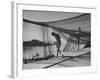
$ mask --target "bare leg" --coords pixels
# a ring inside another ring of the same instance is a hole
[[[57,49],[57,56],[58,58],[59,49]]]
[[[61,50],[59,48],[57,49],[57,57],[59,53],[61,55]],[[59,52],[60,52],[60,53]]]
[[[59,50],[60,54],[61,56],[61,50]]]

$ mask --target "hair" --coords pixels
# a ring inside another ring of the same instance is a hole
[[[55,35],[57,33],[52,32],[52,35]]]

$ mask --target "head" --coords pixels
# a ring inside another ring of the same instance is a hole
[[[52,33],[53,36],[57,34],[53,32]]]

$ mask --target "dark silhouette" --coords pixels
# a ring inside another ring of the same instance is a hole
[[[58,55],[59,51],[61,55],[60,45],[61,47],[61,38],[59,34],[52,32],[52,36],[54,36],[56,40],[57,41],[53,44],[55,44],[57,48],[57,57]]]
[[[84,48],[86,48],[91,47],[91,43],[92,42],[88,41]]]
[[[26,47],[39,46],[51,46],[52,44],[51,43],[47,43],[42,41],[33,39],[34,40],[28,41],[23,42],[23,46]]]

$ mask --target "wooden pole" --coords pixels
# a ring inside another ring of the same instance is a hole
[[[43,34],[43,41],[46,42],[47,42],[47,32],[46,27],[42,26]],[[48,47],[44,46],[44,57],[48,56],[47,55],[47,48]]]
[[[78,30],[79,29],[78,41],[78,51],[80,47],[80,36],[81,28],[79,26]]]

